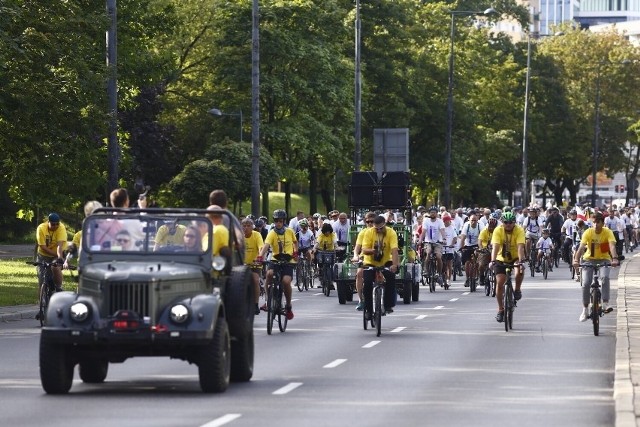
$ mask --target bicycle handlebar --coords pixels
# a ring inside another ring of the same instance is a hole
[[[57,266],[63,267],[63,263],[54,261],[53,262],[39,261],[26,261],[26,265],[27,264],[35,266],[40,266],[44,267]],[[72,265],[68,265],[65,269],[72,270],[77,270],[77,267]]]

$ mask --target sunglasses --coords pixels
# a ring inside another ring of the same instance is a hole
[[[275,219],[274,222],[276,223],[280,222],[284,222],[284,219]]]
[[[503,224],[507,225],[511,225],[515,223],[514,221],[503,221]]]

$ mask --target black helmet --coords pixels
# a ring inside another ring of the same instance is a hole
[[[438,207],[436,206],[432,206],[429,208],[429,212],[433,212],[432,211],[438,212]]]
[[[322,225],[321,230],[322,233],[332,233],[333,231],[333,227],[327,222]]]
[[[282,209],[278,209],[273,212],[273,220],[280,219],[286,220],[286,212]]]

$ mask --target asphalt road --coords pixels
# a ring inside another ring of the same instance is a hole
[[[0,410],[2,425],[65,426],[76,424],[104,426],[360,426],[497,426],[601,426],[614,424],[613,382],[615,335],[615,315],[604,316],[599,337],[593,336],[591,323],[579,323],[581,288],[569,279],[565,264],[548,279],[526,277],[522,300],[515,311],[514,330],[508,333],[494,320],[496,301],[479,293],[469,295],[459,281],[449,291],[438,289],[434,295],[421,287],[420,302],[404,305],[400,301],[394,314],[384,317],[382,337],[377,338],[372,330],[363,331],[361,316],[353,304],[339,305],[334,291],[328,299],[316,289],[301,293],[294,289],[294,317],[286,332],[267,336],[264,313],[256,318],[256,359],[254,379],[246,384],[232,384],[225,394],[205,395],[199,392],[196,366],[166,359],[131,359],[122,364],[111,365],[106,384],[85,385],[76,377],[69,396],[47,396],[41,389],[38,373],[38,348],[39,330],[34,319],[0,324]],[[610,299],[615,302],[615,288]]]

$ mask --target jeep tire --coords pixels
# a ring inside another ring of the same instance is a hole
[[[224,317],[217,317],[212,342],[198,348],[197,363],[199,374],[199,380],[201,388],[204,393],[215,393],[224,392],[227,388],[229,384],[230,374],[230,337],[228,328]]]
[[[244,266],[234,267],[226,293],[226,310],[230,334],[233,338],[231,342],[231,368],[230,379],[234,382],[245,382],[250,380],[253,374],[254,356],[254,347],[253,326],[255,310],[254,294],[251,277],[251,271]]]
[[[48,342],[41,337],[39,354],[40,376],[42,385],[45,392],[49,394],[67,394],[72,385],[74,366],[69,357],[67,345]]]

